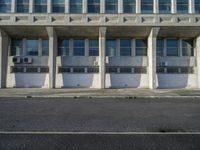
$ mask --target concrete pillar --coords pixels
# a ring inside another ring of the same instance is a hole
[[[136,0],[136,14],[140,14],[141,12],[141,0]]]
[[[83,8],[82,12],[84,13],[87,13],[87,0],[82,0],[82,6],[83,4],[82,10]]]
[[[118,11],[119,15],[121,13],[123,13],[123,0],[118,0]]]
[[[105,87],[105,63],[106,57],[105,59],[106,55],[105,57],[106,40],[106,29],[107,31],[106,27],[100,27],[99,30],[99,75],[100,85],[100,89],[104,89]]]
[[[105,13],[105,0],[100,0],[100,13],[103,13],[101,14]]]
[[[29,0],[29,13],[33,13],[34,9],[34,0]]]
[[[171,12],[172,14],[176,14],[177,12],[177,5],[176,0],[171,0]]]
[[[158,14],[159,12],[159,1],[157,0],[153,0],[153,12],[154,14]]]
[[[57,35],[55,29],[52,27],[46,27],[49,37],[49,88],[55,88],[56,72],[56,63],[57,47]]]
[[[200,88],[200,37],[199,35],[196,39],[196,53],[197,67],[197,78],[198,88]]]
[[[7,68],[7,64],[8,52],[9,42],[9,38],[7,34],[2,30],[0,28],[0,69],[1,67],[0,72],[0,88],[6,88],[6,84]]]
[[[69,13],[69,0],[65,0],[65,13]]]
[[[11,3],[12,1],[11,6],[11,13],[15,13],[16,9],[16,0],[12,0]]]
[[[161,28],[157,27],[153,27],[151,30],[151,31],[148,38],[148,63],[149,61],[148,65],[149,69],[148,75],[149,73],[149,88],[151,89],[155,89],[156,87],[156,44],[157,36],[159,32],[159,29]]]
[[[47,13],[51,13],[52,11],[52,4],[51,0],[47,0]]]
[[[189,3],[189,14],[194,14],[195,13],[195,9],[194,4],[195,3],[194,0],[190,0],[188,1]]]

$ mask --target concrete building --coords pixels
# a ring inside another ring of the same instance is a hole
[[[200,88],[200,0],[0,0],[0,88],[27,87],[52,88],[73,87],[100,88],[124,88],[128,87],[139,88]]]

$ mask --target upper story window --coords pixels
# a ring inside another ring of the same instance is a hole
[[[132,45],[131,43],[131,39],[121,39],[120,42],[120,56],[131,56],[131,48],[132,50],[131,46],[132,48],[131,44]]]
[[[195,13],[198,13],[199,15],[200,11],[200,0],[195,0]]]
[[[183,14],[187,14],[188,12],[188,0],[177,0],[177,13]]]
[[[179,54],[179,44],[177,43],[179,43],[177,39],[167,39],[166,48],[167,52],[167,56],[178,56]]]
[[[149,14],[153,13],[153,0],[141,0],[141,13],[145,14]]]
[[[117,46],[117,41],[114,39],[109,39],[111,40],[106,40],[106,56],[110,56],[111,57],[116,56]]]
[[[157,42],[157,49],[156,53],[157,51],[157,56],[163,56],[164,46],[164,40],[162,39],[158,39]]]
[[[182,42],[182,55],[185,56],[194,56],[193,44],[193,40],[189,39],[183,39]]]
[[[29,11],[29,0],[18,0],[16,1],[17,5],[17,12],[20,13],[28,13]]]
[[[35,0],[34,3],[35,9],[34,7],[34,12],[39,13],[46,13],[47,11],[47,0]]]
[[[90,41],[89,39],[89,56],[99,56],[99,41],[95,39],[91,39]]]
[[[159,13],[166,14],[167,13],[171,13],[171,0],[159,0]]]
[[[58,56],[69,56],[69,40],[67,39],[62,39],[58,40]]]
[[[70,0],[70,13],[82,13],[82,0]]]
[[[85,54],[85,40],[83,39],[75,39],[77,40],[73,40],[73,55],[76,56],[84,56]]]
[[[38,56],[39,44],[38,40],[36,39],[27,39],[26,42],[26,55],[29,56]]]
[[[105,0],[105,13],[108,13],[113,14],[118,13],[118,0]]]
[[[88,0],[88,13],[100,13],[100,0]]]
[[[136,52],[136,56],[147,56],[147,40],[140,39],[136,39],[135,43],[136,41],[136,50],[135,48]]]
[[[52,12],[55,13],[64,13],[65,11],[65,0],[52,0]]]
[[[126,13],[136,13],[136,5],[135,0],[123,0],[123,12]]]
[[[43,40],[42,41],[42,56],[48,56],[49,54],[49,41],[45,39]]]
[[[11,50],[10,55],[13,56],[21,56],[23,53],[23,40],[21,39],[12,39],[11,42]]]
[[[11,0],[0,0],[0,13],[10,13],[11,11]]]

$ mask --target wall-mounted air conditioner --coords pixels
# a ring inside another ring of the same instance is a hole
[[[21,58],[19,57],[13,57],[12,62],[15,64],[20,64],[21,62]]]
[[[25,57],[23,60],[23,62],[27,64],[31,64],[33,61],[31,57]]]
[[[168,64],[165,60],[164,62],[162,62],[161,61],[160,66],[168,66]]]

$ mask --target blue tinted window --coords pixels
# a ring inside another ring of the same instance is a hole
[[[146,14],[154,13],[153,12],[153,0],[141,0],[141,13]]]
[[[10,13],[11,11],[11,0],[0,0],[0,13]]]
[[[188,13],[188,0],[177,0],[177,13],[184,14]]]
[[[10,55],[13,56],[21,56],[23,53],[23,41],[24,40],[20,39],[15,40],[17,39],[12,39],[11,42],[11,51]]]
[[[26,52],[27,55],[38,56],[38,46],[39,48],[38,44],[38,40],[29,40],[29,38],[26,42],[26,50],[27,54]]]
[[[193,40],[187,39],[183,39],[182,42],[182,55],[185,56],[194,56],[193,45]]]
[[[88,0],[88,13],[99,13],[100,11],[100,0]]]
[[[147,56],[147,40],[140,39],[136,39],[135,43],[136,41],[136,56]]]
[[[132,43],[131,45],[131,39],[124,39],[120,40],[120,56],[131,56],[131,47]]]
[[[200,0],[195,0],[195,13],[199,14],[200,12]]]
[[[159,13],[164,13],[162,14],[167,13],[171,13],[171,0],[159,0]]]
[[[47,40],[42,40],[42,56],[48,56],[49,54],[49,41]]]
[[[106,40],[106,56],[112,56],[110,57],[116,56],[117,43],[115,39],[109,39],[111,40]]]
[[[163,56],[164,44],[164,40],[160,39],[158,39],[157,42],[157,49],[156,53],[157,51],[157,56]]]
[[[179,51],[178,44],[178,40],[176,39],[167,39],[167,56],[178,56],[178,49]]]
[[[28,13],[29,11],[29,0],[18,0],[16,1],[17,3],[17,12],[20,13]]]
[[[106,13],[115,14],[113,13],[118,13],[118,0],[105,0],[105,11]]]
[[[74,40],[73,43],[73,52],[74,56],[84,56],[85,54],[85,40],[81,39],[76,39],[78,40]]]
[[[55,13],[64,13],[65,11],[65,0],[52,0],[52,12]]]
[[[91,40],[89,40],[89,56],[99,56],[99,41],[95,39]]]
[[[58,56],[69,56],[69,40],[67,39],[60,39],[58,42]]]
[[[35,11],[37,13],[46,13],[47,11],[47,0],[35,0],[34,4],[35,4],[34,12]]]
[[[70,0],[70,13],[82,13],[82,0]]]
[[[135,0],[124,0],[123,3],[123,9],[124,13],[135,13],[136,11],[136,7]]]

